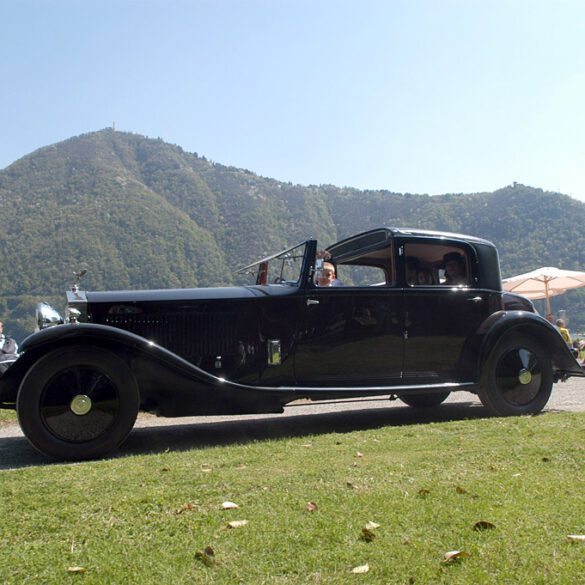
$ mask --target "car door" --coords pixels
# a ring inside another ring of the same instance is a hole
[[[404,280],[404,335],[405,339],[404,368],[404,384],[461,382],[461,361],[466,343],[477,331],[480,325],[490,314],[490,292],[478,287],[477,260],[473,247],[461,242],[449,242],[429,239],[426,243],[405,243],[402,250],[405,261]],[[441,258],[451,258],[459,253],[465,265],[465,283],[456,286],[450,285]],[[408,278],[408,265],[414,257],[420,270],[429,274],[414,282]]]
[[[390,385],[399,383],[401,378],[403,355],[402,320],[403,303],[402,291],[393,286],[341,286],[311,289],[306,293],[295,354],[295,376],[298,384],[309,386],[357,386]]]

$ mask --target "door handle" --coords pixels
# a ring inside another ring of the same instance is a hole
[[[475,297],[467,299],[470,302],[476,302],[474,303],[481,302],[483,300],[481,296],[475,296]]]
[[[315,299],[308,299],[307,298],[306,303],[307,306],[312,305],[317,305],[319,304],[319,300]]]

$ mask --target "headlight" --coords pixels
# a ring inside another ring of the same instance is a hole
[[[65,310],[65,322],[74,324],[79,322],[79,319],[81,315],[81,311],[75,308],[68,306]]]
[[[35,314],[36,330],[41,330],[64,323],[64,321],[60,314],[52,307],[45,303],[39,303],[36,308]]]

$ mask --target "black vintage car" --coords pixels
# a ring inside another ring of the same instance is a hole
[[[80,291],[76,285],[68,293],[64,318],[43,304],[36,313],[40,330],[23,341],[20,357],[0,379],[0,406],[16,409],[23,433],[38,450],[57,459],[83,459],[99,457],[120,445],[132,428],[139,410],[170,416],[281,412],[286,404],[300,398],[315,400],[381,395],[397,398],[414,407],[438,406],[453,391],[466,390],[477,394],[490,413],[501,416],[539,413],[547,403],[554,382],[585,374],[556,329],[533,311],[505,310],[496,248],[488,241],[464,235],[384,227],[344,239],[322,252],[312,239],[245,267],[239,272],[252,275],[251,285],[223,288],[98,292]],[[337,273],[332,286],[317,286],[326,261]]]

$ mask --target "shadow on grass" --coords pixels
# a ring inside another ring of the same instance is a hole
[[[174,424],[135,428],[123,445],[109,457],[116,458],[131,455],[177,451],[214,446],[240,444],[248,442],[334,433],[345,433],[391,426],[398,426],[483,418],[488,416],[484,407],[472,402],[444,403],[432,409],[419,410],[406,406],[364,408],[360,405],[340,411],[294,414],[294,407],[289,407],[282,415],[256,415],[252,418],[204,422],[189,424],[181,423],[180,417]],[[28,466],[45,465],[54,463],[37,452],[24,437],[0,438],[0,470],[14,469]],[[304,412],[311,407],[303,406]]]

